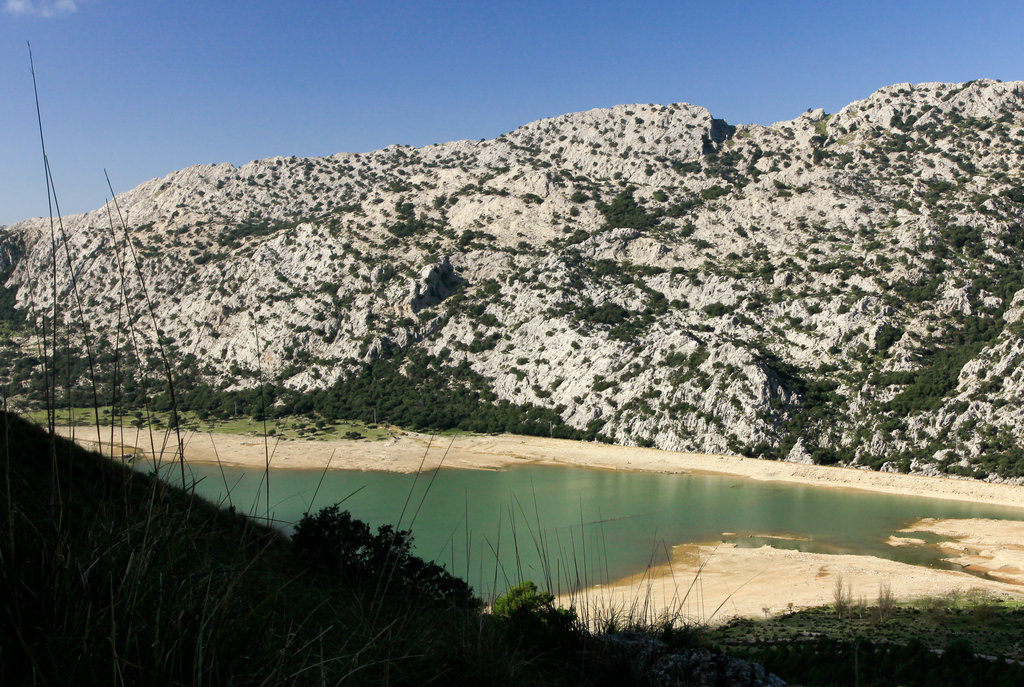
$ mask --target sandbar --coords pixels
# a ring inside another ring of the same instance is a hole
[[[1012,520],[923,518],[906,528],[904,532],[927,532],[938,535],[944,540],[938,544],[939,550],[946,554],[946,560],[966,570],[983,573],[991,578],[1019,585],[1024,589],[1024,523]]]
[[[920,566],[864,555],[810,553],[769,547],[741,548],[732,543],[686,544],[672,548],[671,562],[603,586],[594,586],[581,593],[560,597],[561,604],[574,606],[590,618],[616,615],[653,620],[668,617],[694,623],[719,623],[735,616],[770,616],[802,608],[834,604],[837,579],[855,601],[869,607],[877,605],[880,591],[886,585],[897,600],[981,592],[994,597],[1024,599],[1024,586],[1000,579],[986,578],[960,571]],[[935,521],[962,534],[965,527],[971,528],[970,541],[984,536],[984,528],[992,522],[1006,523],[1006,531],[1024,535],[1024,522],[1010,521]],[[989,562],[973,561],[975,572],[985,572],[1003,563],[995,548],[988,551],[995,554]]]

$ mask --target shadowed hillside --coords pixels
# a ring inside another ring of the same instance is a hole
[[[31,684],[409,684],[546,684],[573,675],[561,659],[548,661],[534,651],[526,652],[473,604],[447,602],[406,587],[382,584],[382,578],[340,575],[297,553],[286,536],[59,439],[52,446],[46,434],[15,416],[3,414],[0,433],[4,470],[0,587],[0,682],[6,685]]]

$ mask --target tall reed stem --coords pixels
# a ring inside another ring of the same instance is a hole
[[[180,476],[183,490],[187,488],[187,484],[184,463],[184,444],[181,434],[177,399],[172,371],[164,344],[164,338],[156,317],[155,308],[143,275],[139,258],[131,239],[126,220],[121,210],[107,172],[104,168],[104,173],[114,206],[125,237],[125,242],[129,249],[140,285],[150,316],[167,383],[171,404],[172,420],[177,440],[177,454],[180,470]]]

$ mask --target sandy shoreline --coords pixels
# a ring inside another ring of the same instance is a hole
[[[331,469],[377,470],[407,473],[420,469],[433,469],[443,460],[444,467],[466,469],[498,469],[519,465],[553,465],[667,473],[709,473],[830,488],[844,488],[1024,508],[1024,486],[826,466],[789,463],[731,456],[688,453],[586,442],[513,435],[440,437],[404,432],[387,441],[347,440],[268,440],[272,468],[309,469],[322,470],[330,462]],[[211,463],[263,469],[267,458],[263,437],[183,432],[186,462]],[[116,451],[137,452],[136,446],[149,453],[150,437],[127,429],[123,438],[115,436]],[[96,429],[82,426],[58,429],[66,437],[73,431],[76,441],[95,448]],[[158,454],[162,447],[166,458],[175,455],[175,438],[159,434],[153,439]],[[102,433],[105,452],[109,454],[109,430]]]
[[[740,548],[728,543],[684,544],[672,549],[672,562],[602,587],[591,588],[572,602],[595,609],[634,609],[654,617],[665,611],[701,621],[719,621],[735,615],[760,615],[795,608],[832,603],[837,575],[850,587],[853,597],[874,604],[883,583],[900,599],[980,589],[993,594],[1024,598],[1024,522],[973,519],[953,520],[924,519],[888,540],[892,546],[928,546],[915,533],[925,532],[942,539],[938,550],[965,570],[988,575],[988,579],[959,570],[932,569],[869,556],[818,554],[770,547]],[[498,469],[520,465],[553,465],[667,473],[707,473],[831,488],[852,489],[1024,508],[1024,487],[1018,486],[711,455],[512,435],[441,437],[399,432],[388,441],[344,440],[271,440],[265,445],[262,437],[186,432],[182,435],[187,463],[217,463],[263,470],[269,451],[271,468],[323,470],[329,463],[331,469],[378,470],[408,473],[439,466],[461,469]],[[115,453],[150,453],[134,447],[150,445],[150,437],[133,431],[115,439]],[[158,435],[153,439],[157,453],[168,459],[175,455],[173,436]],[[74,440],[95,449],[94,428],[74,427]],[[109,433],[103,432],[104,453],[109,453]]]
[[[664,613],[696,622],[719,622],[734,616],[760,616],[833,603],[836,581],[841,577],[844,588],[848,587],[855,602],[861,600],[869,607],[877,604],[880,589],[886,584],[897,599],[970,593],[974,589],[994,596],[1024,599],[1024,548],[1017,543],[1024,541],[1024,522],[983,520],[944,520],[926,519],[912,525],[906,531],[928,531],[950,538],[938,546],[951,560],[978,573],[988,573],[988,579],[962,571],[930,568],[870,556],[809,553],[763,546],[759,548],[740,548],[731,543],[674,546],[671,563],[603,586],[592,587],[574,598],[564,597],[560,601],[604,615],[612,611],[633,612],[652,620]]]

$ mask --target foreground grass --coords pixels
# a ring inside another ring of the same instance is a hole
[[[856,641],[870,637],[873,641],[905,644],[917,640],[924,640],[929,648],[940,649],[955,641],[968,642],[977,653],[1024,661],[1024,604],[1018,600],[1007,600],[975,592],[967,592],[918,599],[896,605],[887,619],[880,618],[876,608],[853,609],[847,617],[839,618],[832,607],[821,607],[797,611],[767,619],[736,619],[712,631],[708,638],[723,647],[743,646],[752,643],[789,643],[817,637],[826,637],[838,641]]]
[[[833,607],[810,608],[764,619],[735,619],[706,633],[705,642],[723,651],[762,663],[769,670],[785,676],[794,684],[817,685],[1024,685],[1024,606],[1020,601],[1000,599],[981,593],[970,592],[918,599],[896,605],[881,613],[878,608],[857,603],[840,618]]]
[[[4,494],[0,545],[0,684],[133,684],[364,684],[368,685],[475,684],[608,684],[582,674],[578,647],[555,643],[544,647],[498,623],[475,607],[442,603],[410,592],[383,591],[387,584],[346,582],[305,566],[294,554],[291,540],[234,512],[221,510],[189,494],[58,439],[53,443],[40,428],[2,413],[0,431]]]

